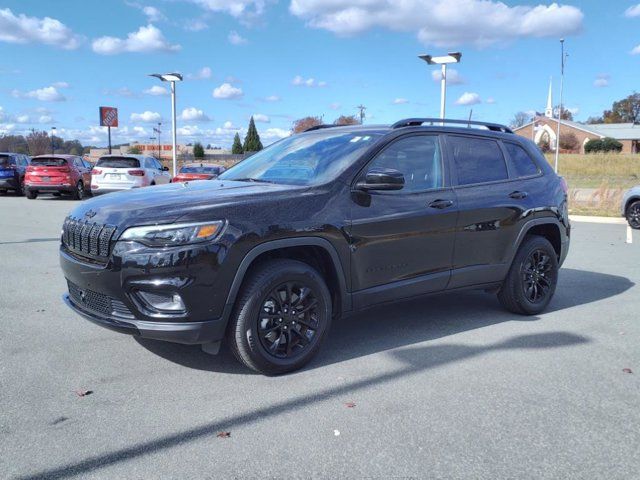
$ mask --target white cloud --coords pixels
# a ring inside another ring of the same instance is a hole
[[[496,102],[496,100],[492,97],[488,97],[485,102],[487,104],[495,104]]]
[[[162,120],[160,113],[150,111],[146,111],[142,113],[132,113],[130,117],[131,121],[135,123],[156,123]]]
[[[183,23],[184,27],[185,30],[194,32],[198,32],[204,30],[208,28],[208,25],[204,20],[200,19],[192,19],[188,20]]]
[[[378,27],[399,31],[416,32],[419,40],[425,44],[446,47],[469,43],[484,47],[494,43],[527,37],[559,37],[577,33],[582,29],[584,15],[578,7],[555,4],[530,6],[520,5],[511,7],[502,2],[493,0],[406,0],[292,0],[289,9],[292,14],[306,21],[309,26],[330,31],[339,35],[353,35]]]
[[[54,87],[59,88],[69,88],[70,86],[70,84],[66,82],[62,81],[61,81],[53,84]]]
[[[409,103],[409,100],[405,98],[395,98],[392,103],[395,105],[405,104]]]
[[[261,15],[264,11],[266,0],[190,0],[194,3],[209,11],[227,13],[236,18],[245,17],[249,18]]]
[[[13,90],[11,95],[17,98],[26,98],[35,99],[41,101],[55,102],[59,102],[66,101],[66,97],[61,93],[57,89],[55,86],[49,86],[38,89],[26,92],[22,92],[18,90]]]
[[[228,83],[224,83],[218,87],[214,89],[212,94],[214,98],[221,99],[231,99],[240,98],[243,96],[243,92],[241,88],[235,87]]]
[[[153,86],[147,89],[143,90],[143,93],[148,95],[157,96],[162,96],[169,95],[169,91],[164,87],[157,85],[153,85]]]
[[[325,87],[328,83],[324,81],[317,81],[313,78],[305,78],[297,74],[292,81],[292,85],[297,86],[303,86],[312,88],[315,87]]]
[[[578,115],[580,111],[581,110],[577,107],[567,107],[563,109],[569,112],[574,116]]]
[[[38,118],[38,123],[43,123],[47,124],[54,123],[54,118],[49,115],[40,115]]]
[[[259,133],[261,139],[267,142],[272,143],[273,141],[285,138],[291,135],[291,131],[279,128],[269,128],[260,132]]]
[[[187,78],[193,80],[203,80],[210,79],[212,76],[212,71],[210,67],[206,67],[201,68],[198,72],[191,74],[187,74]]]
[[[277,102],[281,101],[281,97],[280,97],[276,95],[271,95],[266,97],[263,99],[267,102]]]
[[[25,44],[30,43],[40,43],[53,46],[61,49],[72,50],[78,48],[82,42],[82,37],[76,34],[59,20],[48,17],[41,18],[33,17],[29,17],[23,14],[16,15],[8,8],[0,9],[0,41],[11,43]]]
[[[629,7],[625,12],[625,16],[629,18],[639,17],[640,15],[640,4],[636,4],[636,5]]]
[[[329,108],[333,110],[337,110],[341,108],[341,103],[336,102],[329,104]]]
[[[29,115],[25,115],[20,115],[16,117],[16,122],[19,123],[31,123]]]
[[[270,123],[270,119],[267,115],[258,113],[254,114],[253,113],[253,117],[255,122],[266,123]]]
[[[150,24],[146,26],[142,26],[135,32],[129,33],[126,39],[115,37],[105,36],[95,39],[92,43],[92,48],[94,52],[104,55],[112,55],[126,52],[131,53],[168,52],[174,52],[180,50],[180,45],[168,43],[161,31],[153,25]]]
[[[231,121],[227,121],[223,124],[223,128],[227,130],[238,130],[238,127],[235,127]]]
[[[640,53],[640,45],[637,45],[630,53],[633,55],[639,55]]]
[[[231,44],[236,45],[243,45],[248,43],[248,40],[240,35],[236,30],[232,31],[228,34],[228,40]]]
[[[447,71],[447,78],[446,80],[448,85],[457,85],[464,84],[465,81],[456,69],[448,68]],[[442,72],[439,70],[432,70],[432,78],[434,82],[440,82],[442,78]]]
[[[478,94],[473,92],[465,92],[457,99],[455,103],[456,105],[467,106],[479,104],[482,100]]]
[[[610,82],[610,75],[608,74],[599,74],[601,75],[597,75],[596,79],[594,81],[593,86],[599,88],[608,87]]]
[[[188,107],[182,111],[181,118],[182,120],[190,122],[196,121],[197,122],[205,122],[210,121],[210,118],[201,110],[194,107]]]
[[[157,8],[152,6],[143,6],[142,9],[143,13],[147,16],[148,22],[158,22],[166,19],[165,15]]]

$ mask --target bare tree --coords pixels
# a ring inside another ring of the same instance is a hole
[[[322,118],[318,116],[308,116],[294,121],[292,128],[293,133],[299,133],[304,131],[314,126],[321,125],[323,124]]]
[[[27,135],[26,139],[30,155],[34,156],[39,155],[47,154],[50,150],[51,145],[49,135],[44,131],[33,131]]]
[[[520,111],[515,114],[514,117],[511,122],[511,127],[514,128],[518,128],[523,126],[528,123],[531,119],[531,116],[525,112]]]
[[[334,122],[334,125],[355,125],[360,124],[360,122],[358,118],[354,115],[347,116],[343,115],[339,116]]]

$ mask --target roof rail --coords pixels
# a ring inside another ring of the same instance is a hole
[[[504,125],[493,123],[477,121],[448,119],[432,118],[406,118],[395,123],[390,127],[393,129],[412,126],[420,126],[425,123],[431,123],[432,125],[453,124],[466,125],[470,129],[472,125],[477,126],[485,126],[488,130],[505,133],[514,133],[510,128]]]
[[[306,130],[303,131],[306,132],[335,127],[340,125],[328,124],[319,124],[321,125],[316,125],[306,129]]]

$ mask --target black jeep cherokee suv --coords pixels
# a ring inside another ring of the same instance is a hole
[[[335,318],[379,304],[437,292],[471,288],[496,292],[503,306],[514,313],[529,315],[543,311],[555,292],[559,268],[567,254],[569,243],[566,184],[554,173],[534,144],[498,124],[410,118],[389,126],[316,127],[280,141],[245,160],[213,180],[175,184],[103,196],[80,204],[64,222],[60,258],[69,289],[63,300],[76,312],[103,327],[148,338],[198,345],[213,354],[225,338],[237,358],[248,367],[268,375],[299,369],[315,355]]]

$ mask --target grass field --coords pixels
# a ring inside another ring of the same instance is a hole
[[[622,154],[592,154],[588,155],[574,154],[561,154],[559,160],[559,174],[565,178],[569,186],[569,199],[570,213],[582,215],[611,216],[619,216],[621,200],[624,191],[636,185],[640,185],[640,155]],[[547,159],[553,167],[554,161],[554,154],[547,154]]]

